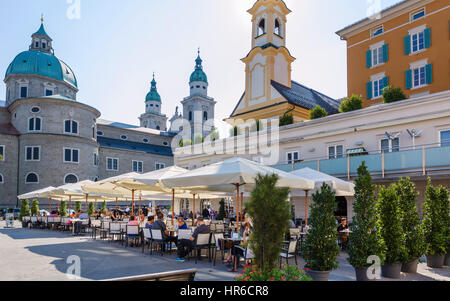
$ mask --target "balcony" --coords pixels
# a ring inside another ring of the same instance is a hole
[[[347,156],[336,159],[328,159],[318,158],[304,161],[293,164],[279,164],[272,167],[289,172],[307,167],[347,180],[357,177],[357,170],[364,160],[369,170],[374,179],[390,179],[409,176],[412,177],[425,177],[429,176],[450,177],[450,146],[438,146],[441,144],[434,144],[432,145],[423,145],[415,147],[402,148],[396,152],[382,152],[379,150],[370,152],[366,155],[356,156]]]

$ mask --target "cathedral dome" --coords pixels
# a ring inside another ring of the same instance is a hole
[[[39,51],[24,51],[16,56],[7,69],[5,76],[6,79],[11,74],[35,74],[51,78],[56,80],[63,81],[77,88],[77,81],[75,75],[69,66],[52,54]]]
[[[203,70],[202,63],[202,59],[200,58],[200,54],[199,54],[196,60],[196,64],[195,71],[191,74],[190,79],[190,83],[195,82],[203,82],[208,83],[207,76]]]
[[[149,93],[148,93],[146,97],[146,101],[154,101],[161,102],[161,98],[158,92],[157,93],[156,82],[154,78],[153,79],[151,83],[151,89]]]

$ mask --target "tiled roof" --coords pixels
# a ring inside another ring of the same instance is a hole
[[[12,124],[8,123],[6,124],[0,124],[0,134],[11,135],[15,135],[17,136],[21,134]]]
[[[170,146],[162,146],[136,142],[128,141],[121,140],[103,137],[98,137],[97,140],[101,147],[106,147],[124,150],[138,151],[143,152],[150,154],[165,156],[173,156],[172,150]]]
[[[272,80],[271,84],[288,102],[305,108],[311,110],[317,105],[318,105],[325,109],[328,113],[330,115],[338,113],[339,111],[340,102],[319,92],[307,87],[300,84],[294,81],[291,82],[291,88],[285,86]]]

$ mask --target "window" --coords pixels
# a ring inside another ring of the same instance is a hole
[[[115,158],[106,158],[106,164],[107,162],[106,170],[113,171],[118,171],[118,167],[119,159]]]
[[[416,34],[411,35],[412,48],[412,52],[414,53],[422,50],[425,49],[425,38],[423,30],[422,32],[414,33]]]
[[[0,174],[0,184],[3,184],[4,182],[4,178],[2,174]]]
[[[375,28],[373,28],[371,32],[373,38],[374,37],[375,37],[383,33],[384,32],[384,28],[382,24],[381,26],[379,26]]]
[[[97,131],[97,136],[103,136],[104,135],[102,131]]]
[[[261,36],[261,35],[265,34],[265,19],[263,19],[259,22],[257,30],[257,37]]]
[[[0,146],[0,161],[4,161],[5,159],[5,146],[1,145]]]
[[[289,152],[286,154],[287,158],[287,160],[288,164],[292,164],[293,162],[295,163],[299,162],[299,152],[295,151],[297,152]]]
[[[20,89],[20,97],[23,98],[29,97],[28,96],[28,87],[26,86],[21,86]]]
[[[31,110],[32,113],[36,113],[40,112],[40,108],[38,107],[33,107]]]
[[[127,136],[123,135],[122,134],[120,138],[123,140],[127,140]]]
[[[93,153],[93,164],[94,166],[98,166],[99,164],[99,160],[98,155],[97,153]]]
[[[343,152],[343,146],[341,145],[334,145],[336,146],[332,146],[328,147],[328,153],[329,159],[335,159],[342,158],[344,157]]]
[[[168,146],[168,142],[163,142],[163,144],[164,146]]]
[[[95,139],[95,136],[96,130],[95,126],[92,126],[92,138]]]
[[[155,170],[165,169],[163,168],[165,168],[165,164],[163,163],[155,163]]]
[[[383,79],[379,79],[381,80],[377,80],[373,81],[373,94],[374,98],[377,98],[382,97],[384,85],[383,87]]]
[[[66,120],[64,123],[64,131],[65,133],[78,134],[78,122],[71,120]]]
[[[281,28],[280,23],[278,19],[275,20],[275,25],[274,32],[276,35],[281,36]]]
[[[376,66],[381,64],[384,63],[383,54],[383,46],[376,48],[372,50],[372,66]]]
[[[34,117],[29,119],[29,131],[32,132],[41,131],[41,118],[38,117]]]
[[[39,41],[36,41],[35,44],[35,48],[38,48],[39,46]]]
[[[133,159],[132,164],[132,170],[133,172],[142,173],[143,171],[143,162],[141,161],[134,161]]]
[[[450,130],[440,131],[440,139],[441,147],[449,147],[450,145]]]
[[[79,151],[78,149],[64,148],[64,162],[67,163],[79,163]]]
[[[39,178],[37,174],[35,173],[29,173],[26,175],[25,182],[27,184],[32,184],[39,183]]]
[[[412,13],[411,13],[410,17],[411,21],[412,22],[418,19],[425,17],[425,8],[423,8],[419,10]]]
[[[68,174],[70,175],[66,175],[64,179],[64,184],[73,184],[78,183],[78,178],[77,176],[73,174]]]
[[[159,130],[160,130],[160,126],[156,126],[156,129]]]
[[[25,160],[28,161],[40,161],[40,146],[26,146],[25,149]]]
[[[399,152],[399,138],[394,138],[396,139],[382,139],[381,142],[381,150],[383,153],[388,152]]]
[[[53,94],[53,90],[51,89],[46,88],[45,91],[45,96],[52,96]]]
[[[193,115],[192,117],[192,111],[190,111],[189,114],[189,121],[193,121],[192,120]]]
[[[149,140],[145,138],[143,140],[144,143],[149,143]]]
[[[204,110],[203,117],[204,121],[208,120],[208,113],[205,111]]]
[[[413,70],[413,87],[418,87],[426,85],[425,66],[424,66],[414,69]]]

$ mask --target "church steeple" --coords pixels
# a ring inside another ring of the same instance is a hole
[[[202,66],[203,61],[200,56],[200,47],[198,50],[198,55],[195,61],[195,69],[193,73],[191,74],[189,83],[190,89],[190,96],[199,95],[207,97],[208,81],[206,73],[203,70],[203,64]]]
[[[41,24],[37,32],[35,32],[32,36],[32,42],[30,46],[30,50],[35,51],[39,51],[47,53],[52,53],[54,52],[52,46],[52,40],[48,34],[46,32],[44,26],[44,19],[42,14],[41,19]]]

